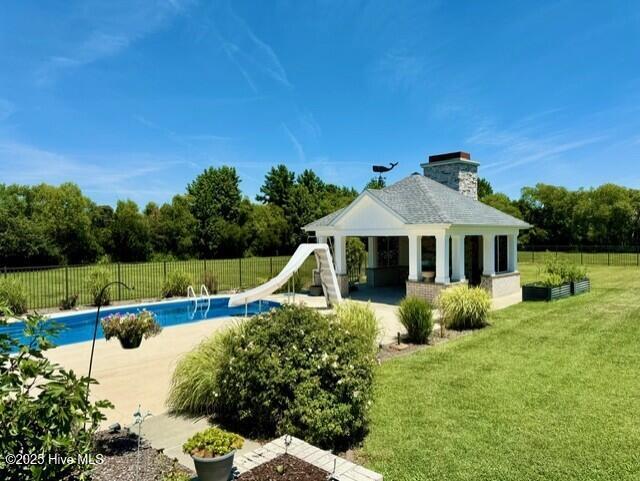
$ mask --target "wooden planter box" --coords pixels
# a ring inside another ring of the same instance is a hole
[[[556,287],[549,287],[533,285],[526,285],[522,287],[522,298],[526,301],[541,301],[539,300],[549,301],[571,296],[572,291],[570,283]]]
[[[571,295],[575,295],[590,291],[590,280],[588,279],[583,279],[583,280],[571,283]]]

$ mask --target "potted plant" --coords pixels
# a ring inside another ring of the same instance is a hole
[[[115,313],[104,317],[101,321],[103,331],[106,340],[109,340],[113,337],[117,337],[124,349],[133,349],[139,347],[143,338],[148,338],[157,335],[162,329],[152,312],[145,310],[135,313]]]
[[[233,466],[235,451],[243,446],[244,439],[236,434],[227,432],[217,428],[213,427],[195,434],[183,446],[183,450],[186,454],[190,454],[193,459],[199,481],[228,481],[231,477],[231,473]]]

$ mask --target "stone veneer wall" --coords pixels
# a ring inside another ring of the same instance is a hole
[[[477,199],[477,184],[478,180],[477,165],[463,162],[465,161],[451,162],[442,161],[442,163],[436,162],[432,162],[424,166],[424,175],[429,178],[449,187],[473,199]]]
[[[513,272],[511,273],[497,274],[494,276],[482,276],[481,287],[487,290],[490,294],[492,298],[497,298],[514,294],[521,290],[520,281],[520,272]]]
[[[449,284],[438,284],[431,282],[410,281],[406,280],[406,297],[415,297],[426,300],[432,303],[434,303],[437,298],[443,290],[460,285],[466,285],[468,281],[456,282]]]

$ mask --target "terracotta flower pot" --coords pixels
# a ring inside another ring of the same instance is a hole
[[[235,450],[225,455],[211,458],[203,458],[193,455],[192,456],[199,481],[230,481],[235,452]]]

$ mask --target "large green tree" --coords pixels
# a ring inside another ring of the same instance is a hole
[[[126,262],[147,260],[151,253],[151,236],[148,222],[144,215],[141,214],[136,203],[130,200],[118,201],[114,214],[112,228],[113,249],[112,256],[114,260]]]
[[[170,203],[166,203],[159,207],[151,201],[145,208],[145,215],[148,221],[150,230],[152,247],[154,254],[169,255],[183,260],[196,254],[197,240],[197,221],[191,211],[189,202],[186,196],[176,194]]]
[[[265,177],[265,180],[260,189],[261,194],[256,196],[256,200],[261,202],[273,204],[283,208],[288,202],[295,183],[295,174],[287,168],[283,163],[275,167],[272,167]]]

